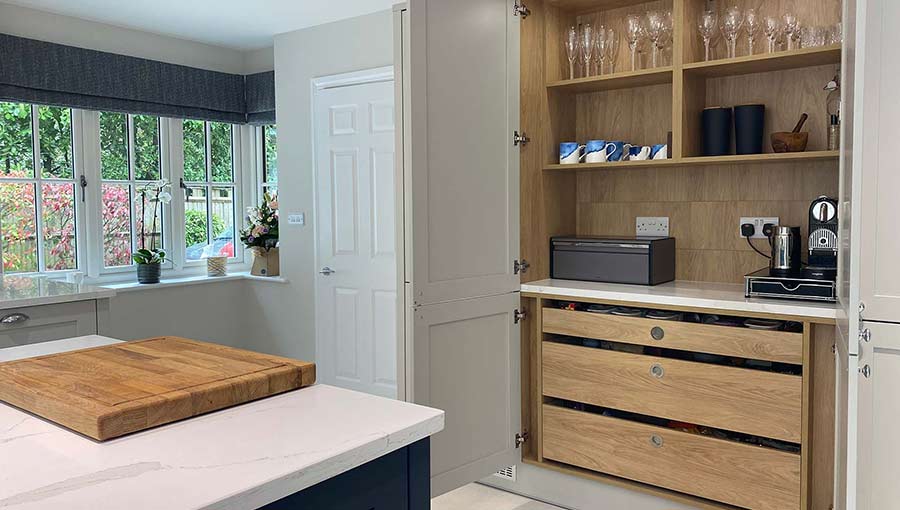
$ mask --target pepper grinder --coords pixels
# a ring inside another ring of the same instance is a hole
[[[839,75],[835,75],[833,79],[825,86],[824,90],[829,91],[826,100],[827,117],[829,121],[827,141],[827,150],[839,150],[840,146],[840,126],[841,94],[839,82]]]

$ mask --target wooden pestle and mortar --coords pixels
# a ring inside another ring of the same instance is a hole
[[[771,143],[775,153],[798,152],[805,151],[809,137],[809,132],[799,132],[808,118],[807,114],[803,113],[795,127],[791,132],[776,132],[771,134]]]

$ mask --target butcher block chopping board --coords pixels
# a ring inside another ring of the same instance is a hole
[[[176,337],[161,337],[0,363],[0,400],[100,441],[312,385],[315,381],[315,364]]]

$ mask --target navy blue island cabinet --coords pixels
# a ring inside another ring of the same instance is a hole
[[[261,510],[430,510],[430,439],[426,438],[306,489],[265,506]]]

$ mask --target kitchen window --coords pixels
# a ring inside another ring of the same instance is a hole
[[[3,272],[8,274],[73,270],[78,268],[80,243],[78,221],[82,212],[76,197],[77,173],[74,146],[75,117],[71,109],[51,106],[38,106],[20,103],[0,102],[0,256]]]
[[[183,120],[184,173],[181,185],[184,192],[185,238],[184,242],[186,262],[198,261],[208,256],[226,256],[233,259],[236,255],[235,202],[237,186],[234,143],[236,133],[233,125],[225,123]]]

